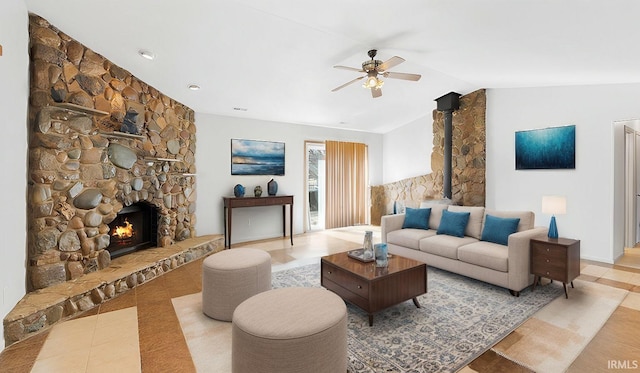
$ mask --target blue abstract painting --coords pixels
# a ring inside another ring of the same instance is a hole
[[[277,142],[237,139],[231,139],[231,175],[285,175],[285,142]]]
[[[517,170],[536,169],[575,169],[575,125],[556,127],[524,131],[519,131],[515,133],[515,158]]]

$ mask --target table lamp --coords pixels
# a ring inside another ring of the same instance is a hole
[[[554,239],[558,239],[558,232],[555,218],[555,214],[566,214],[566,197],[562,196],[543,196],[542,201],[542,213],[548,214],[552,215],[548,232],[548,237]]]

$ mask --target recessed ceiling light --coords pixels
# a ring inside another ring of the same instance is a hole
[[[138,54],[142,57],[149,60],[153,60],[155,59],[155,55],[152,51],[142,49],[138,51]]]
[[[196,91],[200,89],[200,86],[195,84],[191,84],[187,87],[191,90]]]

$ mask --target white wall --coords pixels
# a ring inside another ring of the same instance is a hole
[[[364,143],[368,145],[370,168],[370,185],[378,185],[382,183],[382,135],[378,134],[324,128],[311,126],[281,123],[196,113],[197,134],[196,158],[197,176],[197,235],[223,234],[223,196],[233,196],[233,185],[242,184],[246,189],[246,195],[253,195],[253,190],[256,185],[261,185],[266,195],[266,185],[272,176],[232,176],[230,170],[230,140],[234,138],[285,142],[285,176],[274,176],[279,185],[278,194],[294,195],[294,234],[303,233],[305,150],[304,144],[305,140],[319,141],[334,140]],[[281,206],[233,209],[233,222],[232,243],[282,236]]]
[[[418,119],[390,132],[386,133],[383,140],[383,184],[394,182],[408,178],[428,174],[432,172],[431,165],[431,155],[433,148],[433,117],[429,115]],[[437,104],[433,101],[433,110]]]
[[[25,294],[26,258],[26,207],[27,133],[27,105],[29,93],[28,86],[28,14],[24,0],[4,0],[0,12],[0,43],[4,52],[0,59],[0,106],[2,114],[0,121],[4,135],[0,137],[0,149],[3,166],[3,176],[1,181],[3,214],[1,220],[2,243],[0,247],[0,288],[1,293],[0,314],[4,317]]]
[[[556,217],[560,236],[581,239],[581,258],[610,263],[614,261],[614,248],[622,243],[620,235],[620,204],[613,201],[620,198],[614,184],[615,151],[614,146],[614,121],[636,118],[640,118],[640,84],[508,89],[487,89],[487,167],[486,176],[487,206],[491,208],[517,210],[533,210],[536,214],[536,225],[548,226],[550,216],[541,213],[541,199],[543,195],[565,195],[567,199],[567,214]],[[514,151],[515,131],[576,124],[576,170],[515,170]]]

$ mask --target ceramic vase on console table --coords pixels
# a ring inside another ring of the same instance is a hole
[[[268,195],[271,196],[275,196],[277,193],[278,188],[278,184],[273,178],[267,183],[267,187]]]
[[[245,193],[245,187],[240,184],[236,184],[234,187],[234,193],[235,197],[240,198],[238,197],[243,197]]]

